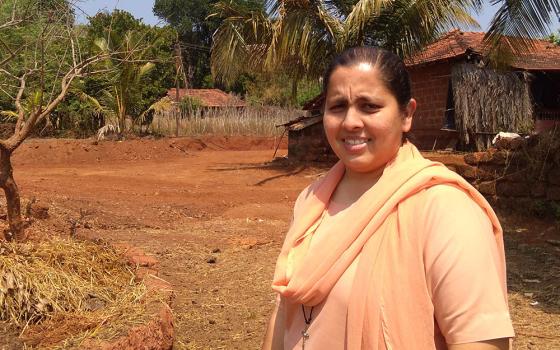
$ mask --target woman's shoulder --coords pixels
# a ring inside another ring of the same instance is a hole
[[[438,184],[425,188],[406,198],[404,201],[410,208],[411,205],[414,212],[421,216],[428,211],[436,209],[445,209],[448,211],[458,206],[474,204],[476,204],[476,202],[468,191],[460,186],[453,183],[445,183],[441,184]]]
[[[426,202],[423,204],[437,204],[450,205],[468,203],[475,203],[471,196],[467,190],[457,185],[448,183],[438,184],[430,187],[426,189],[423,199]]]
[[[492,224],[487,212],[478,203],[467,190],[457,185],[449,184],[439,184],[426,189],[411,203],[412,207],[408,207],[412,213],[411,221],[416,230],[420,229],[418,233],[424,240],[429,241],[436,237],[440,237],[461,236],[463,231],[467,236],[473,237],[469,232],[492,232]]]

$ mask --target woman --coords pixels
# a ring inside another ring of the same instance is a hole
[[[278,259],[273,284],[279,296],[262,349],[453,349],[508,349],[513,330],[508,312],[502,231],[494,212],[481,195],[463,179],[440,164],[426,160],[406,138],[417,103],[411,96],[410,80],[403,62],[395,55],[379,48],[362,47],[347,50],[332,62],[324,78],[324,128],[329,143],[340,160],[327,174],[302,192],[295,203],[293,221]]]

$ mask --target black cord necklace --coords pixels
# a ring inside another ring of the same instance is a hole
[[[302,303],[302,310],[304,318],[305,323],[305,327],[303,331],[301,332],[302,334],[302,350],[306,349],[305,348],[305,343],[307,339],[309,339],[310,336],[308,332],[309,327],[312,320],[312,316],[314,307],[311,307],[311,309],[308,318],[305,309],[305,307]]]

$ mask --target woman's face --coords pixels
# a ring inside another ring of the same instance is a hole
[[[416,107],[416,103],[412,98],[405,111],[401,109],[395,97],[384,84],[377,69],[368,64],[361,64],[354,66],[346,67],[340,66],[332,72],[327,90],[323,123],[328,141],[336,155],[342,160],[348,172],[365,173],[380,171],[394,157],[401,144],[403,132],[409,131],[411,127],[412,115]]]

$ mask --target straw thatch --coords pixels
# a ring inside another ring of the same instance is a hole
[[[488,147],[493,135],[501,131],[507,132],[528,133],[533,129],[533,110],[529,85],[530,74],[525,72],[498,72],[494,70],[477,67],[471,64],[461,64],[453,67],[452,74],[452,80],[455,114],[455,121],[461,140],[465,144],[475,143],[478,150]]]
[[[19,244],[0,242],[0,321],[7,321],[22,328],[23,337],[28,345],[41,346],[46,339],[55,338],[63,343],[63,347],[85,338],[98,337],[111,339],[125,329],[127,324],[136,324],[145,318],[145,303],[146,287],[141,283],[134,282],[134,272],[130,270],[120,253],[107,245],[58,239],[53,239],[48,241]],[[56,341],[48,346],[55,349],[59,345]]]

